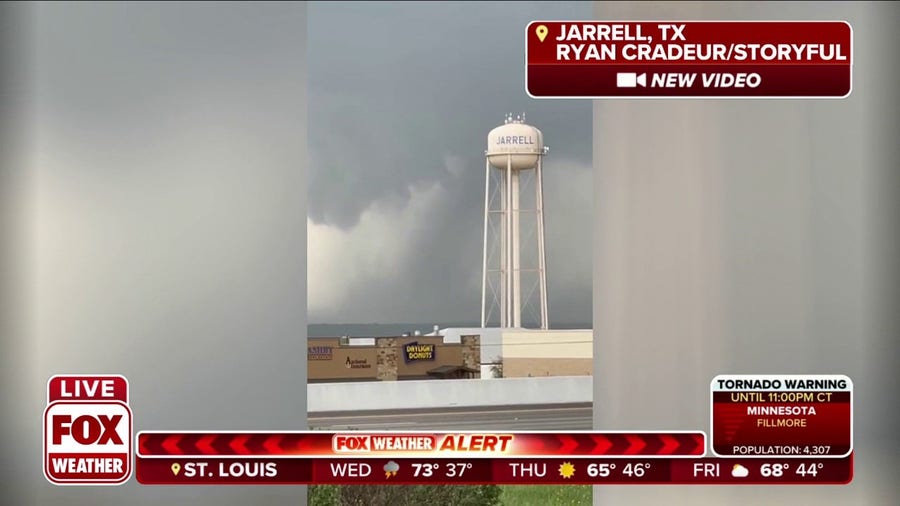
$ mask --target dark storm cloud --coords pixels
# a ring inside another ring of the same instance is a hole
[[[357,283],[339,306],[320,312],[315,305],[315,286],[310,291],[310,320],[366,321],[471,319],[478,316],[484,188],[484,152],[488,130],[501,124],[506,112],[527,112],[527,119],[543,131],[552,154],[546,165],[548,268],[553,320],[590,321],[590,263],[588,252],[590,193],[570,195],[582,199],[569,218],[558,215],[572,205],[563,194],[576,180],[565,172],[588,174],[591,161],[591,104],[586,101],[539,101],[527,97],[524,87],[524,28],[533,19],[578,19],[590,16],[590,3],[398,3],[314,3],[310,5],[310,174],[309,217],[315,223],[340,228],[352,235],[363,213],[372,208],[403,211],[409,204],[413,193],[439,185],[443,196],[427,208],[427,223],[420,224],[407,247],[414,250],[397,275],[374,277],[370,283]],[[356,245],[360,259],[368,254],[364,245]],[[387,229],[384,242],[395,238]],[[391,293],[389,306],[382,294]],[[310,250],[317,246],[311,234]]]
[[[361,212],[375,200],[406,201],[410,183],[447,179],[443,156],[462,156],[470,170],[465,177],[477,188],[487,132],[502,121],[507,112],[528,112],[528,118],[543,130],[555,152],[580,161],[590,162],[590,105],[583,101],[535,101],[524,92],[524,26],[536,18],[581,18],[590,14],[589,3],[477,4],[445,3],[365,3],[315,3],[310,5],[310,144],[313,163],[310,178],[310,218],[345,228],[355,224]],[[477,203],[480,197],[474,190],[460,208]]]

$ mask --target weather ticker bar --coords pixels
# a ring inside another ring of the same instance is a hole
[[[539,485],[579,484],[600,485],[608,484],[744,485],[848,484],[853,478],[853,464],[852,455],[839,459],[745,459],[721,458],[603,459],[587,457],[565,458],[362,458],[354,459],[327,457],[317,458],[302,457],[277,459],[256,457],[238,458],[216,458],[136,457],[136,476],[139,483],[149,485],[318,485],[326,484],[405,485],[447,484],[462,485],[497,484]]]
[[[663,432],[641,431],[505,432],[470,431],[450,432],[336,432],[314,431],[275,432],[153,432],[139,432],[137,439],[137,455],[141,457],[191,456],[204,457],[239,457],[246,456],[275,458],[296,457],[368,458],[386,455],[398,458],[423,457],[456,458],[529,457],[608,457],[683,458],[704,456],[706,449],[706,434],[701,431],[673,431]]]
[[[824,375],[718,375],[710,382],[711,457],[706,456],[707,437],[704,431],[679,430],[665,431],[382,431],[143,431],[133,437],[127,379],[114,375],[57,375],[48,380],[48,403],[44,416],[44,473],[53,484],[123,484],[134,474],[139,483],[148,485],[461,484],[683,484],[763,485],[772,484],[848,484],[853,478],[853,383],[847,375]]]
[[[526,90],[533,98],[846,98],[852,89],[853,29],[844,21],[534,21],[526,27]]]

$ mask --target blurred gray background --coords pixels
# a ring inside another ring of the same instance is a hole
[[[594,504],[793,504],[890,505],[899,503],[892,464],[898,448],[895,418],[897,414],[897,262],[898,114],[895,22],[900,12],[896,3],[746,2],[596,2],[596,19],[698,20],[737,19],[848,20],[854,28],[853,95],[845,100],[700,100],[595,101],[594,108],[594,234],[595,424],[597,428],[696,429],[709,427],[709,381],[719,373],[843,373],[855,381],[856,475],[846,487],[719,488],[713,487],[596,487]]]
[[[135,430],[306,429],[306,227],[306,5],[302,3],[123,3],[48,3],[4,5],[4,22],[14,28],[12,55],[3,63],[15,76],[5,78],[4,104],[18,104],[16,131],[9,132],[19,160],[4,171],[18,211],[1,240],[9,243],[18,280],[3,303],[15,326],[4,342],[5,373],[16,381],[4,384],[4,411],[14,428],[2,434],[12,447],[0,476],[3,504],[129,505],[152,504],[305,504],[305,487],[143,487],[134,480],[118,488],[55,487],[41,476],[41,414],[45,403],[47,377],[57,373],[122,373],[130,380]]]

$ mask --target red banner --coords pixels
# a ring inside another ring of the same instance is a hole
[[[713,453],[720,456],[773,457],[847,456],[852,450],[852,382],[844,375],[721,375],[711,382],[712,444]]]
[[[353,432],[339,433],[319,431],[299,431],[295,432],[249,432],[243,433],[221,432],[142,432],[138,434],[138,454],[143,457],[164,456],[323,456],[354,457],[388,455],[399,457],[421,457],[425,456],[477,458],[503,456],[551,457],[560,456],[629,456],[660,457],[675,456],[688,457],[705,455],[706,435],[700,431],[680,432],[462,432],[385,432],[373,433]]]
[[[535,98],[690,97],[842,98],[850,95],[852,84],[852,27],[844,21],[692,21],[688,22],[534,21],[528,25],[526,37],[526,89]]]
[[[344,484],[396,485],[450,484],[463,485],[492,484],[544,485],[555,484],[721,484],[725,485],[744,484],[768,485],[785,484],[846,484],[852,480],[853,469],[852,456],[839,459],[773,459],[673,458],[651,459],[543,458],[462,458],[456,459],[356,458],[208,458],[136,457],[136,475],[138,482],[147,485],[199,485]]]

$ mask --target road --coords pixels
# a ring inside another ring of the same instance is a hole
[[[590,430],[592,426],[592,403],[581,403],[579,404],[546,404],[521,406],[471,407],[413,410],[387,410],[383,411],[314,413],[309,414],[309,424],[312,429],[337,430],[349,428],[363,430],[394,430],[398,429],[425,430]]]

